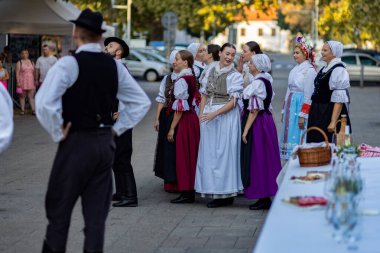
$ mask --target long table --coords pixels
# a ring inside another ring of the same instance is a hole
[[[324,196],[324,181],[315,183],[295,183],[290,180],[290,176],[301,176],[312,170],[325,171],[331,170],[331,165],[325,166],[305,168],[300,168],[298,158],[288,162],[283,180],[280,184],[279,189],[276,195],[253,253],[338,253],[343,252],[380,253],[380,215],[368,216],[360,216],[361,222],[360,228],[362,237],[357,244],[358,248],[354,251],[348,249],[347,245],[335,241],[332,236],[333,231],[333,227],[326,222],[324,208],[312,210],[299,207],[283,202],[282,199],[292,196]],[[359,158],[358,160],[361,164],[361,173],[364,180],[364,185],[363,198],[359,206],[359,210],[380,210],[380,158]]]

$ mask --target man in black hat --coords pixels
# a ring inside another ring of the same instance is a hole
[[[112,197],[112,201],[119,201],[113,204],[114,207],[134,207],[138,206],[136,183],[131,162],[133,148],[132,147],[132,129],[130,129],[118,137],[115,138],[116,147],[115,156],[113,167],[116,189],[116,193]],[[129,47],[122,39],[115,37],[110,37],[104,40],[105,52],[119,61],[129,55]],[[115,106],[115,111],[114,116],[116,120],[118,116],[118,101]]]
[[[74,38],[78,48],[73,56],[66,56],[62,58],[50,69],[36,98],[37,117],[42,125],[50,134],[55,142],[60,142],[49,180],[45,203],[46,212],[48,223],[43,249],[43,253],[54,252],[65,252],[72,211],[78,198],[81,198],[85,226],[84,231],[85,237],[84,252],[103,252],[105,223],[111,201],[112,187],[112,174],[111,170],[115,148],[113,138],[114,132],[118,135],[133,127],[145,116],[150,106],[150,101],[144,92],[122,64],[104,54],[99,43],[101,35],[104,31],[101,27],[103,19],[100,13],[95,13],[86,8],[80,15],[77,20],[72,21],[75,25]],[[112,126],[113,122],[111,112],[116,96],[122,106],[118,121]]]

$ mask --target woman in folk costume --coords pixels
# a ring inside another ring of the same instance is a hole
[[[194,98],[194,94],[197,92],[193,68],[193,57],[191,53],[186,50],[180,50],[175,56],[173,67],[175,74],[175,80],[170,76],[166,77],[164,89],[160,87],[160,92],[157,100],[159,103],[157,111],[158,121],[156,118],[155,128],[158,132],[158,139],[156,151],[155,166],[155,175],[165,180],[165,189],[178,191],[182,194],[177,198],[172,200],[171,203],[190,203],[194,202],[195,196],[194,186],[196,165],[200,135],[199,128],[199,120],[191,104]]]
[[[282,160],[288,160],[293,149],[297,145],[301,144],[301,136],[307,127],[307,123],[311,102],[311,96],[314,90],[314,80],[317,74],[314,64],[313,48],[305,38],[300,33],[294,42],[293,58],[297,64],[290,72],[288,80],[288,86],[283,106],[282,115],[282,124],[280,138],[280,155]]]
[[[243,50],[240,56],[238,64],[237,69],[240,73],[242,73],[244,81],[244,88],[250,84],[250,74],[248,65],[251,60],[251,57],[256,54],[261,54],[263,53],[258,43],[254,41],[250,41],[243,45]]]
[[[207,52],[205,58],[206,67],[204,69],[201,74],[199,80],[199,82],[202,86],[202,81],[204,78],[208,70],[213,67],[219,62],[220,58],[219,56],[220,46],[215,44],[209,44],[207,47]]]
[[[328,137],[329,142],[332,142],[332,137],[336,123],[341,117],[342,114],[347,115],[347,123],[350,127],[351,124],[348,112],[348,105],[350,99],[348,90],[350,86],[349,75],[346,69],[346,65],[341,60],[341,56],[343,52],[343,44],[337,41],[327,41],[322,48],[322,60],[326,62],[327,66],[323,67],[318,73],[314,81],[314,92],[311,98],[312,102],[309,115],[308,123],[308,127],[316,126],[322,129]],[[311,131],[307,135],[307,142],[320,142],[324,141],[323,137],[320,133]],[[340,131],[340,125],[338,125],[336,130]]]
[[[235,70],[233,61],[236,51],[235,46],[229,43],[225,43],[222,47],[219,54],[220,60],[216,65],[207,72],[203,81],[207,84],[205,90],[203,90],[202,99],[200,110],[201,134],[197,165],[195,188],[196,192],[201,193],[202,197],[207,197],[215,199],[208,203],[207,207],[212,208],[231,205],[236,195],[243,190],[240,171],[240,150],[241,134],[239,109],[237,105],[237,101],[240,97],[243,89],[243,79],[240,73]]]
[[[194,58],[194,71],[197,79],[198,81],[200,77],[206,66],[205,62],[207,51],[207,49],[205,45],[200,43],[191,43],[187,48],[188,51],[191,52]]]
[[[249,103],[248,110],[250,111],[242,136],[243,145],[247,145],[251,146],[251,152],[250,169],[247,173],[249,177],[248,186],[245,186],[244,192],[247,199],[260,199],[256,202],[248,207],[252,210],[269,209],[271,202],[270,198],[276,194],[277,190],[276,178],[281,169],[281,163],[278,148],[278,141],[275,123],[274,123],[271,110],[271,103],[274,93],[272,87],[272,80],[266,73],[270,71],[271,65],[269,57],[264,54],[257,54],[252,56],[249,66],[250,72],[253,76],[253,80],[244,90],[243,94],[244,98],[249,99]],[[252,127],[252,136],[247,139],[248,133]]]

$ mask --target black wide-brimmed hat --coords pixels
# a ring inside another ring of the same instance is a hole
[[[116,37],[110,37],[106,38],[104,42],[104,46],[106,46],[110,43],[112,42],[116,42],[116,43],[120,44],[123,49],[123,53],[122,58],[124,58],[128,57],[129,53],[129,47],[124,40],[121,39]]]
[[[103,18],[101,13],[97,12],[93,12],[89,9],[88,8],[84,10],[83,10],[79,16],[76,20],[71,20],[69,21],[80,27],[82,27],[93,32],[97,34],[101,34],[105,32],[107,30],[102,29]]]

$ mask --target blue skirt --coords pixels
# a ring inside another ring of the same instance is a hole
[[[299,129],[298,122],[300,112],[302,108],[303,102],[303,92],[290,92],[290,93],[284,104],[284,110],[283,119],[280,136],[280,157],[284,160],[288,160],[292,152],[293,148],[301,143],[301,137],[303,133],[307,128],[307,119],[305,119],[305,126],[303,130]]]

